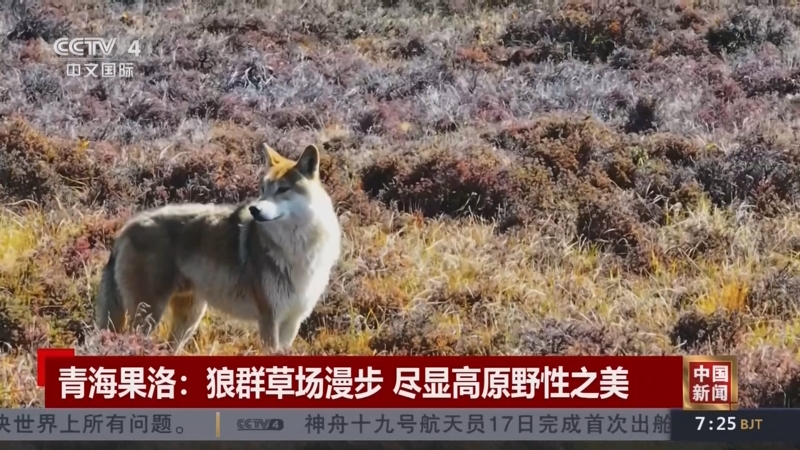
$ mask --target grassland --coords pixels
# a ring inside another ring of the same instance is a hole
[[[72,345],[82,354],[158,354],[166,351],[162,338],[105,334],[91,328],[92,300],[116,230],[134,211],[171,202],[236,202],[254,195],[263,141],[292,157],[312,141],[324,149],[323,178],[336,202],[345,234],[344,253],[325,299],[304,326],[294,351],[307,354],[538,354],[734,354],[739,357],[742,406],[797,406],[800,402],[800,60],[800,9],[792,7],[700,7],[611,3],[603,7],[574,4],[524,6],[516,2],[348,0],[260,5],[245,2],[48,0],[38,4],[4,0],[0,14],[0,121],[0,406],[41,406],[42,393],[35,388],[35,348]],[[71,78],[53,51],[52,42],[60,36],[116,37],[122,52],[137,38],[142,48],[131,79]],[[210,313],[187,352],[198,354],[250,354],[258,351],[255,329]]]

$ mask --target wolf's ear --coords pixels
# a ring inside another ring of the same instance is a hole
[[[265,143],[263,145],[265,156],[265,165],[267,169],[281,162],[284,158],[275,150],[269,146]]]
[[[307,146],[295,165],[300,173],[309,178],[316,178],[319,174],[320,155],[317,146],[312,144]]]

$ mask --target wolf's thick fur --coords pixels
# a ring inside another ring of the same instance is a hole
[[[96,304],[96,325],[101,328],[112,328],[119,331],[132,327],[150,333],[169,305],[172,317],[170,342],[177,353],[196,330],[208,306],[239,319],[257,322],[262,342],[267,352],[284,350],[291,346],[303,321],[309,316],[329,282],[331,271],[340,254],[341,230],[330,198],[319,180],[319,150],[312,145],[307,147],[297,162],[286,159],[267,146],[266,174],[260,181],[260,197],[255,201],[238,205],[188,204],[166,206],[141,213],[130,220],[119,233],[103,272]]]

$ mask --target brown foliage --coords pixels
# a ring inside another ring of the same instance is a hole
[[[631,3],[623,3],[596,8],[587,3],[571,3],[564,5],[562,13],[551,17],[522,18],[509,25],[500,39],[504,45],[533,44],[544,42],[546,46],[554,47],[561,52],[568,49],[575,57],[589,61],[600,60],[605,62],[617,47],[625,47],[637,49],[647,48],[653,40],[653,36],[646,27],[655,20],[656,11],[640,8]],[[677,16],[667,15],[670,20],[667,24],[675,23]]]
[[[588,118],[581,120],[558,117],[545,117],[531,125],[508,128],[493,136],[486,136],[491,142],[520,156],[526,164],[540,165],[550,171],[554,182],[574,183],[576,178],[583,179],[596,187],[605,188],[612,182],[625,189],[632,185],[632,176],[635,169],[630,158],[625,155],[626,150],[623,146],[619,136],[610,129]]]
[[[683,351],[689,354],[705,353],[709,351],[713,354],[728,354],[739,340],[743,330],[744,318],[736,313],[716,312],[708,317],[694,311],[690,311],[681,315],[670,334],[672,345],[681,347]]]
[[[800,403],[800,366],[791,352],[783,348],[771,347],[761,347],[748,352],[737,355],[740,375],[739,374],[740,408],[768,408],[797,407]]]
[[[143,164],[136,168],[132,177],[141,194],[137,195],[137,205],[147,208],[173,203],[194,202],[207,203],[238,202],[255,196],[257,192],[256,167],[244,165],[233,155],[212,155],[205,153],[194,153],[189,157],[173,163],[161,161],[155,164]]]
[[[800,315],[800,277],[791,273],[787,267],[765,276],[748,293],[744,303],[756,317],[772,317],[779,320],[788,321]]]
[[[701,159],[697,165],[697,178],[710,197],[717,205],[724,206],[746,201],[754,205],[757,211],[768,216],[774,216],[788,210],[795,209],[800,205],[800,153],[796,147],[784,147],[767,136],[753,136],[744,140],[738,148],[725,155],[716,154]]]
[[[461,217],[473,215],[487,219],[494,219],[499,217],[503,211],[511,202],[518,201],[524,189],[507,169],[502,168],[497,160],[489,154],[477,155],[471,158],[459,157],[444,152],[428,158],[413,166],[405,165],[399,159],[390,158],[380,161],[366,169],[362,176],[362,184],[367,193],[387,204],[395,204],[401,211],[419,211],[426,217],[436,217],[442,215],[452,217]]]

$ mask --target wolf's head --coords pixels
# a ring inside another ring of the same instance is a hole
[[[298,225],[309,223],[315,219],[329,220],[332,209],[332,203],[320,180],[319,172],[320,156],[318,148],[314,145],[308,145],[297,161],[285,158],[269,146],[264,145],[266,156],[266,170],[259,183],[260,193],[258,200],[249,206],[249,211],[255,221],[263,224],[280,223]]]

